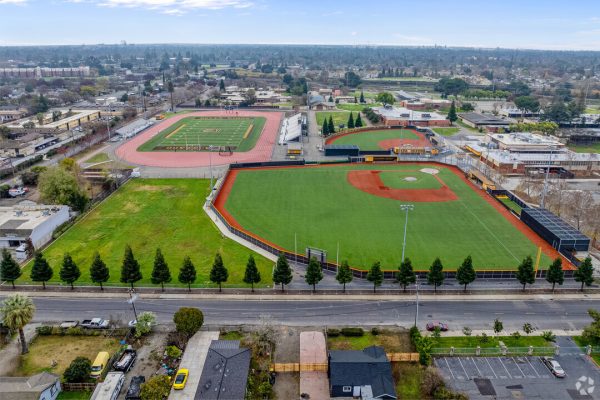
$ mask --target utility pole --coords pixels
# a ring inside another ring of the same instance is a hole
[[[136,323],[138,319],[137,312],[135,306],[135,301],[137,300],[138,296],[135,292],[135,289],[130,289],[129,292],[130,299],[128,301],[132,306],[135,319]]]
[[[416,290],[416,309],[414,326],[417,327],[418,320],[419,306],[419,277],[417,274],[416,284],[415,282]]]
[[[401,210],[405,211],[406,215],[405,219],[404,232],[404,236],[402,250],[402,262],[404,262],[405,256],[406,239],[407,233],[408,213],[409,209],[410,211],[414,210],[414,205],[407,204],[403,204],[399,206]]]

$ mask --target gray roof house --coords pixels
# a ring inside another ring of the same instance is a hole
[[[342,351],[330,351],[328,359],[328,371],[330,383],[330,393],[332,397],[359,397],[364,400],[373,399],[397,399],[391,365],[383,348],[379,346],[371,346],[362,350]]]
[[[234,340],[213,340],[210,345],[195,396],[195,400],[233,400],[244,399],[246,394],[246,390],[251,354],[249,349],[245,348],[240,348],[240,341]]]
[[[3,400],[55,400],[61,391],[60,378],[59,376],[46,372],[41,373],[30,377],[0,377],[0,398]]]

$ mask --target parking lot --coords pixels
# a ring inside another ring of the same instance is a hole
[[[570,399],[574,400],[585,399],[600,399],[600,388],[597,394],[593,385],[600,382],[600,374],[597,367],[587,356],[577,353],[568,353],[555,357],[568,375],[564,378],[555,378],[538,357],[439,357],[434,359],[434,364],[440,371],[449,385],[455,389],[465,393],[472,399]]]

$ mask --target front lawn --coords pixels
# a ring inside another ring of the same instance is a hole
[[[406,400],[422,399],[423,397],[421,393],[421,380],[422,382],[424,368],[417,363],[399,362],[392,363],[393,375],[396,385],[396,391],[399,399]]]
[[[112,356],[120,347],[118,340],[114,338],[109,338],[102,336],[53,336],[37,336],[30,345],[29,353],[21,357],[21,361],[19,366],[13,374],[15,376],[31,376],[46,371],[62,376],[65,370],[76,357],[81,356],[88,358],[92,363],[97,355],[101,351],[108,351]],[[51,367],[54,361],[56,366]]]
[[[81,270],[82,276],[76,284],[91,284],[89,270],[94,252],[97,250],[110,270],[110,285],[120,285],[120,272],[125,246],[129,244],[140,265],[143,278],[137,285],[149,285],[156,248],[160,247],[171,271],[172,281],[169,285],[181,286],[176,278],[185,256],[190,256],[197,270],[197,279],[194,287],[213,286],[209,280],[209,273],[216,253],[220,252],[229,273],[229,280],[224,286],[246,286],[242,281],[246,263],[251,251],[234,241],[222,236],[202,208],[209,189],[209,179],[136,179],[130,181],[78,222],[42,252],[54,270],[53,283],[59,282],[59,271],[64,252],[69,252]],[[263,280],[257,287],[268,287],[271,283],[271,262],[257,254],[253,254]],[[26,266],[20,283],[30,283],[30,264]]]
[[[366,331],[363,336],[357,337],[347,337],[342,335],[335,337],[328,336],[327,341],[328,350],[362,350],[367,347],[375,345],[378,346],[382,346],[387,353],[400,352],[412,352],[413,350],[408,333],[383,330],[378,335],[374,335],[370,332]]]
[[[89,400],[91,396],[91,392],[69,392],[63,391],[58,395],[57,400]]]
[[[460,130],[459,128],[455,127],[436,127],[438,128],[433,128],[433,131],[438,134],[444,136],[452,136],[459,132]]]

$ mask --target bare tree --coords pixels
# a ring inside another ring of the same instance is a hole
[[[566,211],[569,217],[570,217],[576,222],[576,226],[579,231],[581,228],[581,223],[586,217],[594,204],[593,198],[590,192],[581,190],[577,190],[568,192],[567,197]]]
[[[550,185],[549,186],[548,193],[546,193],[546,200],[547,208],[554,212],[556,215],[560,216],[565,202],[568,194],[566,181],[562,180],[558,180],[558,181]]]

